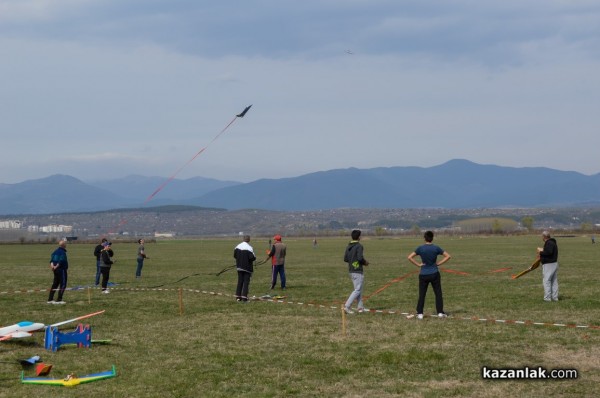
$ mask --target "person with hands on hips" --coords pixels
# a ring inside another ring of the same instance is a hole
[[[439,318],[443,318],[448,317],[444,311],[441,281],[441,276],[438,267],[449,261],[451,257],[449,253],[433,243],[434,232],[427,230],[424,234],[425,243],[417,248],[408,256],[408,260],[416,266],[420,267],[419,280],[419,296],[417,306],[417,319],[423,319],[423,312],[426,294],[430,283],[434,291],[436,309]],[[417,255],[422,260],[418,263],[415,259]],[[443,257],[438,263],[437,258],[441,254]]]

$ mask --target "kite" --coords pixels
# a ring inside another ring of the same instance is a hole
[[[21,372],[21,380],[23,384],[34,384],[51,385],[72,387],[81,384],[88,383],[104,379],[116,377],[116,368],[114,364],[111,370],[79,377],[74,374],[70,374],[62,379],[54,379],[42,377],[24,377],[24,372]]]
[[[511,277],[512,279],[516,279],[537,268],[538,268],[541,263],[541,261],[539,257],[538,257],[531,265],[529,268],[515,275],[512,275]]]
[[[243,118],[248,111],[252,106],[252,104],[248,106],[241,112],[242,113],[236,115],[236,117]]]
[[[202,148],[186,163],[182,166],[155,190],[152,194],[148,196],[144,203],[145,204],[149,202],[157,194],[169,183],[187,166],[192,162],[202,153],[215,141],[239,118],[243,118],[248,111],[252,105],[248,105],[242,112],[238,114],[219,132],[209,143],[209,144]]]

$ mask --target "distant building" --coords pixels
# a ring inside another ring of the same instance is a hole
[[[22,222],[19,220],[3,220],[5,221],[0,221],[0,229],[21,229],[22,227]]]
[[[173,232],[169,232],[163,233],[155,232],[154,235],[155,238],[171,238],[175,237],[176,234]]]
[[[73,226],[69,225],[63,225],[51,224],[53,225],[40,226],[36,225],[32,225],[27,228],[28,232],[54,233],[71,233],[73,230]]]

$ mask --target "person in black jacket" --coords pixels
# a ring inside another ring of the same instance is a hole
[[[364,258],[363,254],[364,250],[362,244],[359,242],[361,233],[360,229],[351,231],[351,240],[346,248],[344,256],[344,262],[348,263],[348,268],[350,277],[353,283],[354,289],[345,303],[344,307],[344,311],[349,314],[353,314],[351,307],[354,301],[357,301],[357,310],[361,313],[365,310],[362,298],[363,294],[364,281],[363,266],[368,266],[369,262]]]
[[[543,276],[544,298],[545,301],[558,301],[558,290],[559,288],[557,275],[558,271],[558,248],[556,240],[550,236],[549,231],[544,231],[542,234],[542,238],[545,246],[536,248],[539,256],[542,267]]]
[[[250,246],[250,235],[245,235],[242,242],[235,247],[233,256],[236,260],[236,267],[238,275],[238,280],[235,298],[239,302],[247,302],[248,300],[249,285],[253,270],[253,264],[256,259],[252,246]]]
[[[111,259],[114,253],[111,248],[111,242],[103,242],[103,249],[101,252],[101,266],[100,264],[102,279],[101,285],[102,287],[102,293],[107,294],[109,293],[108,287],[107,289],[110,274],[110,270],[113,263],[114,263]]]
[[[101,268],[101,253],[103,249],[104,248],[103,243],[107,242],[107,238],[102,238],[101,243],[96,246],[94,250],[94,255],[96,258],[96,271],[95,282],[95,286],[98,286],[100,282]]]

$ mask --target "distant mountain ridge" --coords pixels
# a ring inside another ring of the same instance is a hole
[[[590,176],[575,172],[538,167],[519,168],[477,164],[466,160],[452,160],[441,165],[430,167],[397,167],[362,169],[352,168],[323,171],[290,178],[257,180],[249,183],[226,181],[197,177],[186,180],[173,180],[152,199],[148,206],[172,204],[191,205],[232,210],[243,209],[260,209],[286,211],[319,210],[342,208],[477,208],[600,206],[600,173]],[[142,207],[145,201],[166,179],[158,177],[130,176],[118,179],[86,182],[64,175],[55,175],[46,178],[13,184],[0,184],[0,214],[46,214]]]
[[[153,201],[153,205],[164,204],[179,203],[205,194],[218,189],[241,184],[240,182],[230,181],[223,181],[209,178],[199,177],[194,177],[186,180],[174,179],[169,181]],[[168,179],[163,177],[149,177],[138,175],[131,175],[122,178],[107,180],[103,180],[89,181],[88,183],[138,203],[142,203],[161,186],[166,183]]]
[[[214,207],[218,206],[230,209],[259,208],[275,210],[308,210],[342,208],[425,208],[429,207],[450,208],[579,206],[600,204],[600,174],[588,176],[575,172],[560,171],[547,168],[518,168],[489,165],[481,165],[465,160],[452,160],[441,165],[427,168],[417,167],[397,167],[364,169],[348,168],[314,173],[292,178],[257,181],[221,189],[205,194],[194,204]]]

